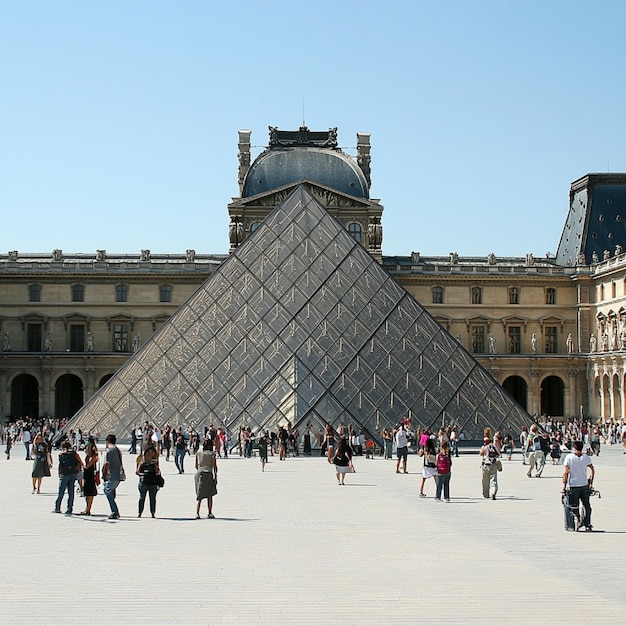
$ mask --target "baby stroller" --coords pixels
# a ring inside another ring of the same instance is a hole
[[[577,530],[576,525],[576,517],[580,520],[584,519],[584,514],[582,499],[579,503],[579,508],[578,515],[579,516],[575,516],[573,508],[570,504],[570,490],[566,489],[562,494],[562,503],[564,507],[564,527],[566,531],[573,531]],[[590,492],[590,497],[596,496],[600,499],[602,494],[592,486]]]

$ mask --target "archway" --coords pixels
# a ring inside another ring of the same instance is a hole
[[[556,376],[548,376],[543,380],[541,390],[541,412],[543,415],[564,417],[564,385],[562,380]]]
[[[523,409],[527,410],[527,383],[521,376],[510,376],[504,381],[502,386],[507,392]]]
[[[618,420],[621,416],[621,401],[622,401],[620,393],[619,376],[616,374],[614,374],[612,380],[612,407],[611,405],[612,410],[609,417]]]
[[[10,413],[12,417],[17,418],[28,416],[33,417],[39,417],[39,387],[37,379],[33,376],[29,374],[21,374],[14,378],[11,385],[11,409]]]
[[[65,374],[58,378],[55,385],[55,415],[59,417],[71,417],[83,406],[83,384],[81,380],[78,376],[71,374]]]
[[[100,380],[98,386],[98,388],[102,388],[114,375],[115,374],[106,374],[108,375],[104,375]]]

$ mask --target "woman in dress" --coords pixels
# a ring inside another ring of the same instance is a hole
[[[337,480],[339,485],[345,485],[345,474],[355,471],[352,462],[352,457],[346,437],[340,437],[337,451],[333,458],[333,462],[335,466]]]
[[[33,442],[32,453],[33,458],[32,483],[32,493],[40,493],[42,478],[51,476],[50,468],[52,467],[52,457],[48,446],[44,441],[41,433],[37,433]]]
[[[146,495],[149,495],[149,500],[151,515],[154,519],[156,515],[156,498],[159,487],[160,481],[159,454],[155,446],[150,445],[144,450],[142,462],[137,465],[136,473],[139,477],[138,490],[139,490],[138,517],[141,517],[144,510]]]
[[[426,497],[424,490],[424,486],[427,479],[433,477],[435,484],[435,488],[437,485],[437,478],[438,474],[437,469],[437,458],[435,445],[435,441],[432,437],[428,437],[425,441],[423,449],[423,463],[422,478],[420,486],[419,495],[421,497]]]
[[[206,438],[203,443],[202,450],[196,453],[195,462],[196,471],[195,478],[196,500],[197,500],[196,513],[196,519],[200,518],[201,501],[207,499],[208,513],[208,519],[214,519],[215,517],[212,512],[213,500],[213,496],[217,494],[217,469],[216,454],[213,450],[213,444],[210,438]]]
[[[91,510],[94,498],[97,494],[97,486],[99,483],[99,474],[96,482],[96,473],[98,470],[98,464],[99,456],[97,446],[94,438],[89,436],[85,449],[85,462],[83,471],[84,475],[83,494],[86,499],[86,509],[77,515],[91,515]]]

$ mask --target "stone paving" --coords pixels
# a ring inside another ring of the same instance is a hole
[[[626,459],[620,446],[605,446],[596,459],[596,485],[603,497],[592,499],[594,533],[565,533],[560,495],[562,467],[548,465],[541,479],[527,479],[519,454],[504,464],[497,501],[486,500],[481,496],[479,463],[476,454],[463,454],[454,462],[450,503],[435,502],[432,479],[426,482],[427,498],[418,498],[421,458],[409,456],[409,475],[396,474],[392,460],[356,458],[356,473],[347,476],[345,487],[338,486],[332,469],[322,457],[271,459],[263,474],[258,460],[235,457],[219,461],[219,493],[215,499],[216,520],[195,520],[193,459],[186,458],[187,473],[178,475],[172,462],[161,462],[167,483],[158,496],[157,519],[136,517],[137,492],[133,460],[122,447],[129,478],[119,489],[120,521],[109,521],[105,496],[97,496],[92,517],[52,515],[57,478],[44,479],[42,495],[31,494],[30,464],[24,460],[23,446],[17,443],[10,461],[0,458],[2,577],[0,587],[0,624],[183,624],[423,624],[557,623],[620,624],[625,622],[624,561],[626,554],[626,505],[623,495],[626,473]],[[77,497],[74,511],[79,511],[85,501]]]

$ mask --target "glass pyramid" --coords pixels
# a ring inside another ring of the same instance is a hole
[[[134,425],[147,421],[158,426],[175,425],[201,430],[205,425],[222,425],[234,431],[241,425],[271,430],[287,422],[300,428],[310,421],[315,431],[327,422],[337,426],[342,422],[378,439],[378,432],[410,417],[414,428],[455,424],[468,439],[482,439],[485,425],[515,433],[531,419],[453,337],[365,251],[331,215],[300,185],[117,373],[74,417],[67,428],[126,436]]]

